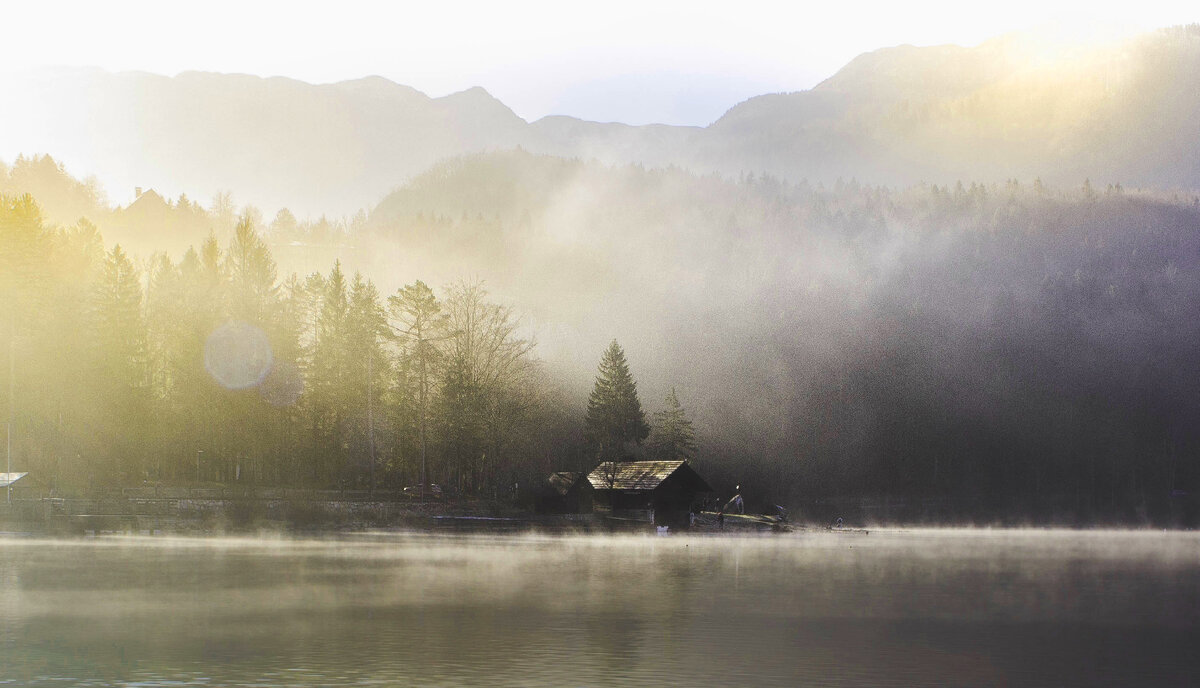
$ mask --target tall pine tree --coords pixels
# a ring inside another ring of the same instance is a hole
[[[615,338],[603,354],[594,387],[589,397],[585,425],[585,439],[601,461],[621,461],[649,435],[650,428],[637,395],[636,384],[631,374],[622,349]]]
[[[692,423],[687,417],[677,397],[675,389],[673,387],[664,400],[665,410],[653,414],[653,435],[649,444],[650,452],[654,458],[662,460],[689,460],[695,458],[696,448],[695,435]]]
[[[89,332],[94,366],[90,375],[92,399],[99,409],[94,430],[92,454],[101,460],[102,480],[114,483],[119,479],[129,482],[142,479],[144,446],[142,439],[149,425],[149,393],[145,323],[143,312],[143,293],[140,275],[133,262],[119,245],[106,254],[93,290]]]
[[[346,278],[339,261],[334,266],[327,278],[310,280],[314,295],[315,320],[311,355],[308,367],[308,388],[307,401],[311,414],[312,426],[317,451],[314,456],[316,472],[314,476],[318,482],[334,480],[345,465],[348,447],[346,440],[347,421],[351,416],[351,395],[349,381],[353,355],[347,343],[347,336],[349,332],[350,305]]]
[[[376,408],[380,394],[388,379],[388,361],[382,345],[389,332],[385,311],[376,288],[370,280],[366,280],[356,271],[350,286],[345,337],[345,345],[351,354],[346,381],[353,417],[350,435],[354,440],[355,454],[365,459],[370,489],[374,490],[376,483],[376,449],[375,422]],[[355,466],[361,466],[364,461],[354,461]]]

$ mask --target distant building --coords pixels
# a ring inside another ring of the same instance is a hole
[[[712,488],[685,460],[662,461],[604,462],[587,475],[587,480],[593,490],[596,511],[610,512],[613,516],[644,520],[659,525],[686,527],[689,523],[688,514],[701,494],[711,492]]]
[[[166,222],[172,209],[171,204],[153,189],[144,190],[138,186],[135,190],[136,195],[135,200],[126,207],[120,210],[122,216],[142,222],[148,222],[153,221]]]
[[[9,501],[13,498],[13,485],[29,474],[26,472],[13,472],[9,473],[0,473],[0,500],[0,504]]]
[[[592,497],[593,490],[584,473],[567,471],[563,471],[550,474],[539,488],[536,497],[536,510],[541,513],[584,513],[592,511],[593,506]]]

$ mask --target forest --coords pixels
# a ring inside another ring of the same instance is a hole
[[[415,484],[422,426],[430,426],[430,475],[448,488],[482,495],[552,466],[555,453],[576,445],[574,420],[564,417],[558,393],[531,356],[532,343],[517,336],[512,310],[493,303],[480,283],[463,281],[449,287],[440,299],[419,280],[387,297],[361,274],[347,274],[336,261],[327,272],[280,277],[270,250],[248,217],[237,222],[225,246],[211,235],[175,260],[162,253],[135,258],[116,245],[106,246],[95,225],[84,218],[69,226],[49,226],[32,195],[4,195],[0,219],[0,247],[5,339],[13,364],[3,383],[13,391],[4,411],[13,418],[13,451],[19,463],[61,493],[83,492],[100,487],[154,483],[231,483],[359,488]]]
[[[737,179],[535,156],[520,150],[455,159],[417,178],[358,219],[297,221],[282,209],[269,224],[252,208],[159,199],[171,219],[186,211],[195,226],[137,223],[46,158],[24,159],[0,170],[3,329],[15,364],[2,383],[12,387],[14,457],[64,491],[143,482],[284,484],[320,487],[410,486],[419,480],[423,436],[431,481],[465,494],[497,498],[552,471],[585,469],[600,458],[584,413],[601,354],[614,337],[624,345],[650,421],[685,412],[694,424],[693,462],[721,494],[740,483],[752,506],[845,499],[904,499],[939,518],[980,522],[1169,523],[1193,517],[1198,484],[1200,320],[1200,203],[1189,194],[1126,189],[1117,184],[1050,187],[1037,180],[886,188],[841,181],[830,187],[746,174]],[[274,256],[305,243],[299,265],[334,255],[320,270],[282,271]],[[632,441],[632,455],[649,455],[663,446],[652,431]],[[191,247],[174,253],[150,250],[157,238]],[[137,238],[137,253],[105,241],[109,236]]]

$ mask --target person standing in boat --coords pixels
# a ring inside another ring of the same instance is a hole
[[[722,509],[722,511],[728,510],[732,512],[735,509],[738,514],[744,514],[744,502],[740,492],[740,484],[735,487],[736,493]]]

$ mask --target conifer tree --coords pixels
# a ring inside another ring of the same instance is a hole
[[[92,296],[90,335],[94,368],[91,378],[93,399],[104,400],[98,418],[96,439],[101,441],[94,452],[108,459],[105,468],[116,472],[106,474],[103,479],[111,480],[118,476],[126,480],[141,479],[143,445],[141,441],[149,420],[145,322],[143,314],[143,294],[139,272],[119,244],[106,254]]]
[[[345,336],[347,349],[351,355],[346,385],[351,396],[350,402],[356,410],[355,433],[366,441],[355,444],[366,445],[370,488],[374,490],[376,481],[375,409],[381,389],[388,377],[388,361],[381,344],[389,333],[385,312],[376,288],[370,280],[366,280],[356,271],[350,286]]]
[[[98,348],[100,369],[109,376],[108,381],[130,387],[141,387],[145,385],[144,371],[146,347],[142,307],[142,289],[139,271],[118,244],[106,255],[93,296],[93,325],[94,345]]]
[[[693,425],[687,417],[677,397],[675,389],[672,388],[664,401],[665,409],[654,414],[652,419],[653,433],[650,443],[651,454],[657,459],[664,460],[693,459],[697,450]]]
[[[636,384],[631,374],[622,349],[615,338],[603,354],[594,387],[589,397],[587,413],[585,419],[585,439],[602,461],[620,461],[626,454],[630,445],[639,445],[648,437],[650,428],[637,395]]]
[[[311,358],[308,367],[310,392],[308,402],[318,445],[321,449],[316,456],[317,478],[326,480],[332,478],[335,470],[345,464],[344,424],[350,414],[347,390],[351,354],[346,344],[350,306],[346,280],[339,261],[334,266],[327,278],[312,281],[313,289],[319,289],[314,306],[316,310]]]
[[[256,231],[253,224],[248,218],[244,218],[235,226],[234,235],[225,254],[225,272],[229,275],[231,294],[231,315],[236,319],[251,323],[262,327],[266,325],[273,306],[278,297],[277,268],[266,243]]]

